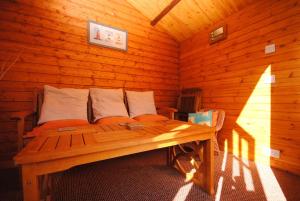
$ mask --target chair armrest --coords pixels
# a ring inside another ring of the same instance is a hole
[[[159,107],[158,110],[160,110],[172,112],[177,112],[179,111],[175,108],[167,107]]]
[[[156,109],[160,112],[167,113],[169,118],[170,119],[174,119],[174,113],[178,111],[177,109],[169,107],[159,107]]]
[[[18,150],[21,150],[23,146],[23,141],[25,130],[25,118],[35,113],[32,111],[20,111],[18,112],[12,112],[10,115],[10,119],[15,120],[17,120],[17,124],[18,140]]]
[[[33,112],[35,111],[21,111],[17,112],[13,112],[9,115],[10,117],[10,119],[15,120],[19,120],[24,119],[29,116],[35,113]]]

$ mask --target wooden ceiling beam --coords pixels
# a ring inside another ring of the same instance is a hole
[[[153,26],[157,24],[170,10],[178,4],[181,0],[173,0],[169,5],[165,7],[165,9],[161,11],[161,13],[151,21],[151,25]]]

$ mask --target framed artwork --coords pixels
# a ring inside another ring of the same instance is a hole
[[[227,37],[227,26],[226,24],[221,26],[220,26],[216,28],[209,33],[209,43],[212,44],[224,39]]]
[[[102,46],[119,50],[126,51],[127,51],[128,47],[128,34],[126,30],[124,30],[116,28],[92,21],[88,21],[88,42],[91,44]]]

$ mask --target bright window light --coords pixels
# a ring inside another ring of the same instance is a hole
[[[174,201],[185,201],[193,185],[192,181],[191,183],[189,183],[181,187],[176,194],[173,200]]]
[[[255,191],[253,180],[252,175],[248,167],[247,167],[243,165],[243,172],[244,180],[247,192],[248,191]]]
[[[223,179],[222,175],[219,179],[216,193],[215,197],[215,201],[220,201],[221,199],[221,195],[223,184]]]
[[[265,195],[267,201],[274,201],[272,200],[281,201],[286,201],[286,198],[275,176],[272,170],[269,166],[260,164],[256,164],[256,166]]]
[[[271,64],[266,67],[266,69],[259,79],[256,85],[244,106],[239,116],[236,121],[238,129],[234,129],[232,133],[233,139],[233,153],[238,156],[245,157],[249,159],[249,152],[254,154],[254,160],[270,164],[270,159],[268,155],[260,154],[264,152],[263,151],[264,147],[270,147],[271,123],[271,84],[265,82],[266,78],[267,77],[271,76]],[[244,141],[248,141],[247,143]]]
[[[177,127],[171,130],[172,131],[177,131],[184,130],[192,126],[188,124],[184,124],[182,125]]]

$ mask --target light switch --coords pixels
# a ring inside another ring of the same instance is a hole
[[[270,45],[266,45],[265,48],[265,54],[268,54],[276,52],[275,51],[275,44],[268,44]]]
[[[265,85],[266,84],[270,84],[275,83],[275,75],[267,75],[264,80]]]

